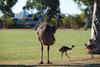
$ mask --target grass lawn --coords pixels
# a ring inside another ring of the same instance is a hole
[[[37,38],[37,36],[36,31],[35,31],[31,29],[6,29],[4,30],[0,30],[0,64],[35,64],[39,62],[40,60],[40,48],[41,46]],[[86,50],[84,44],[85,43],[89,40],[90,36],[90,31],[74,30],[57,30],[56,35],[55,33],[56,41],[55,43],[52,47],[51,45],[50,54],[50,58],[52,62],[60,63],[62,62],[69,63],[70,61],[73,62],[82,62],[82,60],[81,58],[90,58],[88,54],[87,56]],[[69,51],[68,53],[70,57],[73,57],[69,60],[64,54],[64,58],[62,60],[61,58],[61,53],[58,53],[60,52],[58,51],[61,46],[66,45],[68,45],[67,46],[71,47],[71,45],[75,45],[75,49],[74,47],[73,50]],[[44,45],[44,56],[46,62],[47,56],[46,45],[45,47]],[[81,60],[77,60],[80,58]]]

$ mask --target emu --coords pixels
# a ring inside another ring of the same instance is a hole
[[[70,59],[70,58],[67,53],[68,50],[72,50],[73,48],[74,47],[75,47],[73,44],[71,48],[66,46],[62,46],[59,50],[59,52],[63,53],[61,54],[61,58],[63,58],[63,54],[64,52],[66,56]]]
[[[41,45],[41,59],[40,64],[43,64],[43,47],[44,45],[47,46],[47,64],[51,64],[50,59],[49,61],[49,56],[50,46],[54,44],[56,39],[55,40],[55,36],[54,35],[59,26],[59,22],[61,22],[61,18],[63,18],[60,14],[58,15],[54,15],[56,16],[53,15],[48,15],[50,14],[50,10],[52,9],[48,8],[47,7],[46,12],[42,17],[42,21],[38,28],[37,29],[38,40],[40,41]],[[56,17],[56,24],[52,26],[48,23],[49,20],[49,23],[52,18],[53,17],[55,18]],[[47,18],[45,17],[48,16]]]
[[[95,46],[95,41],[92,39],[90,39],[88,44],[85,43],[86,48],[91,55],[91,58],[94,58],[94,54]]]
[[[85,42],[86,49],[88,49],[88,52],[91,54],[91,58],[94,58],[94,52],[95,48],[94,44],[89,44],[88,46]]]
[[[46,23],[42,23],[38,28],[37,30],[38,38],[39,42],[40,40],[41,46],[41,60],[40,64],[43,64],[43,45],[47,46],[47,50],[48,58],[47,64],[51,64],[51,62],[49,60],[49,54],[50,46],[54,44],[55,40],[55,36],[54,35],[57,29],[57,25],[53,26],[53,27]]]

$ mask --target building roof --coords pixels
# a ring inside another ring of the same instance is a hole
[[[21,19],[29,17],[27,16],[31,14],[29,13],[28,12],[24,10],[25,11],[21,11],[20,13],[14,15],[14,18]]]

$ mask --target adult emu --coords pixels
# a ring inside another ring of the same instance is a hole
[[[95,41],[92,39],[90,39],[88,44],[85,43],[86,49],[88,49],[88,51],[91,55],[91,58],[95,58],[94,57],[95,45]]]
[[[94,44],[89,44],[88,46],[85,42],[86,50],[87,48],[90,54],[91,54],[91,58],[94,58],[94,52],[95,48]]]
[[[55,40],[55,36],[54,35],[58,27],[58,22],[60,18],[58,19],[57,20],[57,24],[53,26],[49,25],[45,19],[43,19],[43,23],[41,23],[37,30],[38,40],[40,41],[41,45],[41,60],[40,64],[43,64],[43,45],[47,46],[47,51],[48,57],[47,64],[51,64],[51,62],[49,60],[49,54],[50,46],[54,44]]]

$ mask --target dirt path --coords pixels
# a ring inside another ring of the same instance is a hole
[[[98,55],[94,57],[96,58],[92,59],[91,60],[90,55],[83,57],[71,57],[71,59],[69,59],[65,57],[63,59],[59,58],[61,59],[55,59],[51,60],[53,64],[48,65],[47,63],[46,65],[46,60],[44,60],[45,63],[41,65],[37,63],[40,61],[38,60],[23,60],[9,61],[0,61],[0,67],[42,67],[40,66],[45,67],[49,67],[47,66],[54,67],[67,67],[65,66],[72,67],[82,67],[83,66],[88,67],[92,67],[97,66],[95,67],[100,67],[100,56]]]

